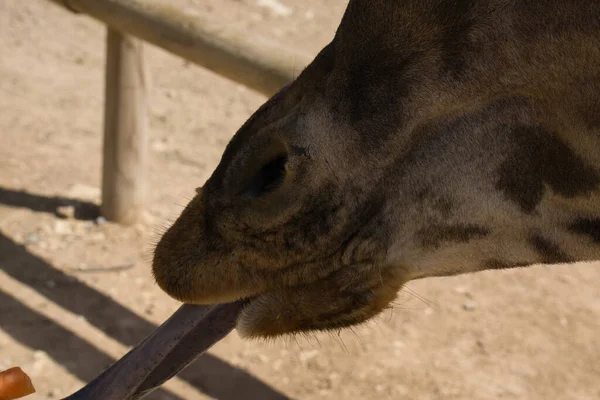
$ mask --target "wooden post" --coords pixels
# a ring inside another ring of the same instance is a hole
[[[105,108],[104,123],[104,149],[102,183],[102,195],[101,214],[109,220],[124,224],[132,224],[140,219],[144,211],[145,183],[145,174],[147,155],[147,101],[146,96],[148,79],[143,57],[143,45],[139,40],[108,28],[106,46]]]

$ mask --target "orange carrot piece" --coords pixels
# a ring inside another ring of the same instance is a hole
[[[35,389],[28,375],[19,367],[14,367],[7,370],[0,372],[0,400],[9,400],[18,399],[26,396],[35,393]]]

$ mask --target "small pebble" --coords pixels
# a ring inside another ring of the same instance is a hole
[[[138,235],[142,235],[146,233],[148,231],[147,227],[142,224],[136,224],[134,227],[135,230]]]
[[[276,15],[282,17],[289,16],[293,14],[293,9],[289,7],[277,0],[257,0],[258,6],[263,7],[268,9]]]
[[[151,146],[154,151],[161,153],[167,151],[169,147],[167,142],[163,139],[159,140],[157,140],[153,141]]]
[[[95,221],[97,225],[102,225],[106,223],[107,223],[107,219],[104,217],[102,216],[98,216]]]
[[[283,364],[283,361],[280,359],[276,359],[278,360],[273,361],[272,366],[273,370],[278,371],[280,370]]]
[[[31,233],[27,235],[26,240],[27,243],[32,244],[38,243],[40,240],[39,236],[35,233]]]
[[[307,363],[307,364],[310,369],[313,370],[317,370],[324,371],[328,369],[329,365],[327,359],[324,357],[316,357],[312,359]]]
[[[45,351],[41,350],[37,350],[33,352],[33,356],[34,360],[39,361],[43,361],[48,359],[48,355]]]
[[[472,311],[476,309],[477,308],[477,304],[473,301],[468,301],[464,303],[463,302],[462,308],[467,311]]]
[[[237,356],[233,356],[229,361],[234,365],[239,366],[243,365],[244,359],[244,357]]]
[[[306,363],[319,355],[319,352],[316,350],[308,350],[300,352],[299,356],[300,360],[302,363]]]
[[[67,205],[65,206],[61,206],[57,207],[56,212],[58,216],[69,219],[73,219],[75,216],[75,207],[72,205]]]
[[[481,340],[479,339],[475,341],[477,348],[483,353],[487,353],[486,347],[484,342]]]
[[[64,220],[56,220],[54,224],[54,232],[60,235],[67,235],[72,233],[72,229],[70,224],[68,221]]]
[[[324,378],[320,378],[315,380],[314,383],[315,387],[316,387],[321,390],[327,390],[332,388],[332,382],[326,377]]]
[[[261,363],[265,363],[269,362],[269,359],[266,355],[262,354],[257,354],[257,358]]]
[[[86,263],[79,263],[76,268],[78,270],[83,271],[88,269],[89,267],[90,266]]]
[[[566,274],[562,274],[558,276],[558,278],[559,280],[564,283],[571,284],[575,283],[576,281],[573,276],[571,276]]]
[[[155,308],[153,304],[151,304],[147,306],[144,311],[145,314],[151,316],[154,314],[154,310]]]

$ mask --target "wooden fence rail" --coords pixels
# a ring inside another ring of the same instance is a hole
[[[200,14],[187,12],[165,5],[139,0],[49,0],[77,13],[84,13],[108,25],[105,106],[105,118],[102,196],[101,212],[106,218],[120,223],[129,224],[137,221],[143,208],[144,190],[144,175],[147,146],[146,99],[147,73],[144,68],[141,44],[134,37],[141,39],[263,94],[269,96],[291,81],[313,59],[307,55],[296,52],[230,27]]]

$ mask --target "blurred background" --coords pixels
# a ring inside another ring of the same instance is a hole
[[[99,219],[102,152],[105,43],[106,26],[83,15],[74,15],[45,0],[0,0],[0,370],[19,365],[30,375],[38,391],[31,399],[58,399],[69,394],[94,377],[152,331],[179,306],[153,283],[149,269],[153,243],[214,170],[229,139],[266,97],[152,46],[145,46],[146,63],[151,77],[149,127],[150,142],[147,178],[147,219],[129,227]],[[364,326],[335,335],[323,334],[272,341],[244,341],[234,332],[150,398],[155,399],[473,399],[600,399],[600,264],[590,263],[493,272],[413,282],[399,295],[394,309]],[[161,0],[166,4],[203,13],[224,23],[313,55],[331,40],[348,1],[339,0]]]

